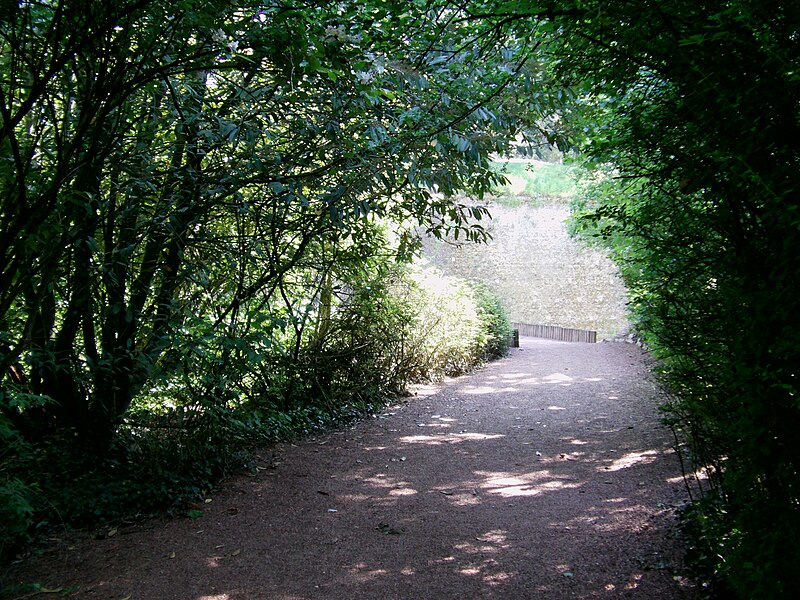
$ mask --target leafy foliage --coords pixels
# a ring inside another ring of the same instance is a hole
[[[797,216],[798,164],[798,68],[800,61],[797,24],[800,17],[795,3],[735,1],[722,5],[674,1],[639,4],[634,11],[621,4],[575,3],[586,9],[585,18],[564,26],[570,45],[562,50],[558,70],[583,86],[579,101],[587,111],[577,131],[587,130],[585,148],[601,168],[582,220],[586,232],[601,237],[613,249],[631,293],[631,307],[641,335],[659,359],[664,382],[674,397],[665,409],[669,423],[689,438],[691,464],[708,479],[695,489],[699,500],[689,513],[703,567],[726,597],[790,598],[800,593],[797,564],[800,523],[800,449],[796,433],[800,424],[800,405],[797,400],[798,331],[796,325],[799,228]]]
[[[241,449],[254,440],[301,432],[364,411],[429,367],[394,360],[408,333],[410,301],[383,292],[402,285],[394,263],[409,258],[417,245],[415,230],[467,242],[485,239],[486,206],[455,200],[457,191],[479,198],[502,181],[487,157],[510,148],[520,126],[539,118],[516,101],[517,93],[534,85],[527,40],[513,36],[501,20],[473,22],[447,2],[271,2],[127,0],[113,3],[6,2],[0,26],[0,433],[10,446],[0,459],[0,489],[13,531],[20,531],[49,504],[72,522],[113,515],[122,502],[150,509],[146,499],[197,494],[242,458]],[[39,491],[19,473],[42,471]]]
[[[571,199],[576,193],[575,179],[576,175],[576,167],[569,164],[540,162],[516,159],[496,164],[500,171],[510,182],[494,191],[498,202],[506,205],[516,205],[525,200],[529,203],[544,202],[551,202],[555,198]]]
[[[486,285],[486,284],[476,283],[472,285],[482,332],[482,338],[486,340],[484,346],[485,358],[490,360],[503,357],[508,353],[511,337],[513,332],[505,310],[498,296]]]
[[[426,292],[416,318],[417,339],[415,343],[419,357],[419,370],[414,379],[436,379],[446,376],[460,375],[489,360],[506,355],[510,343],[511,327],[499,298],[483,284],[446,277],[434,269],[426,269],[416,275],[420,285]]]
[[[238,400],[224,403],[218,398],[188,395],[189,382],[172,381],[171,402],[187,397],[173,408],[154,394],[135,400],[102,462],[71,438],[52,437],[3,460],[10,477],[1,489],[9,551],[15,548],[13,535],[23,537],[32,525],[42,529],[67,523],[73,526],[125,521],[157,513],[184,514],[188,502],[204,497],[226,473],[249,466],[253,444],[290,439],[349,422],[374,412],[413,382],[460,374],[504,353],[510,327],[496,298],[486,288],[443,278],[432,272],[409,272],[410,267],[396,263],[371,265],[369,259],[359,266],[363,276],[334,291],[330,320],[321,339],[319,323],[310,342],[303,345],[295,358],[272,354],[255,368],[269,368],[269,387],[242,369],[243,385],[227,387]],[[251,390],[243,384],[249,378],[261,382]],[[36,477],[33,488],[22,480]]]
[[[33,519],[34,510],[33,499],[39,488],[39,483],[28,477],[23,478],[8,468],[9,464],[15,463],[20,456],[28,456],[31,451],[30,447],[15,429],[10,421],[0,412],[0,541],[0,557],[27,537],[28,531]],[[33,399],[12,389],[5,393],[0,401],[23,410],[35,405],[37,399]]]

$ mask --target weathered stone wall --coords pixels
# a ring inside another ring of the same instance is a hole
[[[425,242],[425,257],[446,274],[483,281],[501,296],[512,321],[594,330],[598,331],[598,339],[611,338],[628,327],[625,306],[625,289],[612,262],[601,252],[583,245],[568,236],[564,224],[569,215],[569,208],[564,202],[537,207],[524,206],[512,207],[494,205],[490,208],[493,216],[490,228],[494,239],[487,245],[468,245],[456,247],[432,239]]]

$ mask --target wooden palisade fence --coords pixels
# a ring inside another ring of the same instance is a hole
[[[564,328],[559,326],[543,325],[536,325],[512,322],[512,328],[517,331],[519,336],[536,337],[560,341],[575,342],[596,343],[597,339],[597,331]]]

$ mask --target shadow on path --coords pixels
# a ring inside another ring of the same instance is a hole
[[[692,585],[679,575],[681,548],[674,536],[674,509],[685,498],[678,461],[670,447],[670,435],[658,422],[658,393],[647,374],[639,348],[623,344],[571,344],[523,338],[522,348],[478,373],[420,390],[414,399],[356,427],[262,452],[264,470],[255,477],[234,479],[208,506],[203,518],[168,522],[106,540],[81,543],[48,567],[57,585],[78,585],[84,598],[175,598],[196,600],[301,599],[639,598],[673,600],[692,597]]]

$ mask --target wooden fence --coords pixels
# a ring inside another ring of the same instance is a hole
[[[596,343],[597,339],[597,331],[573,329],[546,325],[533,325],[529,324],[512,322],[511,324],[513,329],[519,332],[519,336],[536,337],[569,342],[575,342]]]

